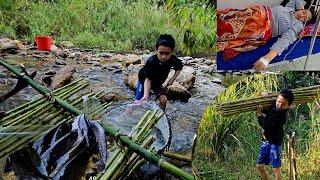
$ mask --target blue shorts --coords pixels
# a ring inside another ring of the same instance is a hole
[[[144,86],[142,82],[138,81],[137,87],[136,90],[135,100],[139,100],[143,97],[144,93]]]
[[[266,141],[263,141],[261,144],[261,145],[258,158],[256,163],[259,164],[264,164],[269,165],[271,162],[272,167],[275,168],[281,167],[281,146],[275,145],[270,143]]]
[[[143,97],[144,93],[144,84],[140,81],[138,81],[136,91],[135,100],[139,100]],[[152,87],[152,89],[155,94],[158,99],[160,95],[166,95],[166,91],[161,87]]]

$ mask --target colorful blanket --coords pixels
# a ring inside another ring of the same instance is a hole
[[[272,37],[271,20],[271,8],[263,6],[254,6],[242,10],[238,9],[217,10],[217,36],[218,34],[217,50],[218,52],[223,51],[225,60],[229,60],[242,52],[253,50],[261,45],[266,44],[266,41]]]
[[[305,27],[301,33],[300,32],[299,37],[306,36],[313,36],[315,27],[317,25],[313,24],[312,24],[305,26]],[[320,36],[320,27],[317,32],[317,36]]]

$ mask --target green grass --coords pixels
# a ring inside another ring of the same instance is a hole
[[[138,0],[134,1],[120,0],[110,0],[106,1],[98,0],[90,0],[86,1],[78,0],[53,0],[49,1],[37,0],[4,0],[0,2],[0,36],[24,39],[24,40],[33,41],[35,35],[52,35],[56,43],[66,40],[72,41],[76,46],[83,47],[97,47],[124,52],[131,52],[135,50],[142,50],[147,49],[153,51],[156,38],[161,34],[166,33],[170,33],[176,38],[177,44],[177,53],[189,55],[210,55],[214,54],[215,28],[215,11],[214,7],[206,8],[199,7],[199,2],[195,3],[187,2],[174,8],[170,8],[166,6],[157,7],[155,0]]]
[[[218,103],[255,96],[259,94],[263,91],[277,91],[284,87],[293,87],[289,84],[283,84],[285,77],[293,76],[290,72],[282,75],[271,75],[265,76],[259,75],[251,76],[231,86],[224,92],[214,99],[212,105],[207,108],[203,116],[199,126],[195,150],[193,164],[200,173],[202,179],[260,179],[255,164],[261,140],[260,137],[260,129],[254,112],[249,112],[236,115],[229,117],[224,117],[218,114],[215,107]],[[320,112],[316,109],[312,103],[305,105],[300,105],[289,111],[288,119],[285,128],[285,132],[294,131],[298,134],[296,142],[298,175],[299,179],[320,179],[320,170],[318,167],[320,160],[320,127]],[[282,147],[283,173],[283,179],[288,179],[288,160],[286,156],[286,145],[287,139],[284,137],[284,143]],[[300,83],[298,87],[304,86],[308,86],[309,81],[304,84]],[[271,167],[268,167],[269,175],[273,174]],[[296,83],[296,80],[291,83]]]

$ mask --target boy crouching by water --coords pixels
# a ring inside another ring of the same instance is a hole
[[[159,36],[156,42],[155,49],[156,47],[156,53],[148,59],[145,65],[140,69],[138,77],[139,77],[138,83],[136,91],[136,96],[135,98],[137,103],[142,103],[142,101],[148,101],[151,90],[153,91],[156,96],[159,99],[160,109],[165,110],[167,102],[166,87],[172,85],[174,81],[181,71],[183,67],[181,60],[176,57],[177,56],[172,55],[175,47],[175,41],[172,35],[164,34]],[[162,85],[166,80],[171,69],[176,70],[173,76],[167,83],[165,89]]]

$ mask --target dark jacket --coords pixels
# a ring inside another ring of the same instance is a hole
[[[263,115],[258,116],[258,121],[260,125],[263,129],[264,131],[264,135],[269,143],[276,145],[281,145],[284,135],[284,131],[283,127],[286,122],[286,120],[287,110],[277,110],[276,106],[274,101],[274,105],[272,105],[272,107],[264,109],[263,114],[264,112],[265,116]]]

